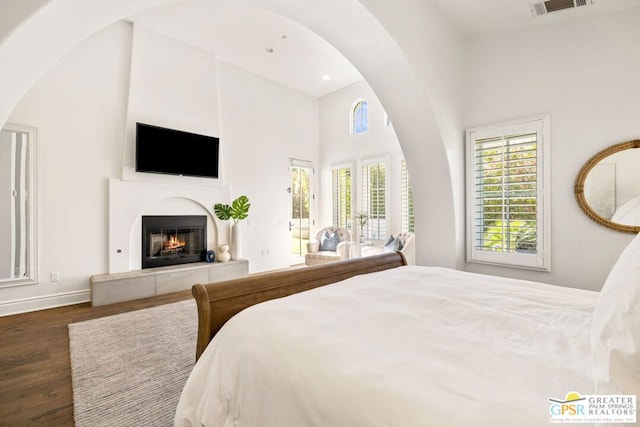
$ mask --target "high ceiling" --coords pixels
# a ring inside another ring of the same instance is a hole
[[[237,0],[192,0],[150,10],[130,18],[135,23],[215,54],[220,58],[275,81],[315,96],[320,97],[360,80],[361,76],[348,60],[327,42],[311,31],[295,22],[266,10],[249,6]],[[421,0],[431,2],[454,27],[467,37],[474,37],[523,29],[603,14],[613,13],[640,6],[640,0],[597,0],[591,5],[534,17],[531,11],[529,0]]]
[[[195,0],[191,2],[182,2],[148,11],[130,18],[133,22],[214,54],[222,59],[270,79],[318,97],[325,95],[362,79],[359,73],[348,60],[326,41],[302,25],[269,11],[249,6],[235,0]]]
[[[500,33],[538,26],[542,26],[569,20],[582,19],[592,16],[612,13],[640,7],[640,0],[593,0],[592,4],[555,12],[540,16],[533,16],[530,5],[543,0],[423,0],[430,1],[440,10],[442,14],[466,36],[477,36]],[[587,0],[590,4],[592,0]]]

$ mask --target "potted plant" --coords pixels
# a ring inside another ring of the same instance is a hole
[[[214,212],[217,218],[224,221],[232,219],[236,225],[241,220],[248,218],[249,209],[251,205],[247,196],[243,194],[234,200],[231,205],[218,203],[214,205]]]
[[[364,243],[365,237],[363,233],[364,228],[368,220],[368,214],[365,212],[356,212],[356,217],[360,225],[360,239],[359,239],[361,243]]]
[[[213,210],[217,218],[223,221],[231,219],[233,222],[231,229],[231,242],[230,249],[231,259],[240,259],[240,232],[238,222],[248,217],[249,209],[251,205],[247,196],[243,195],[235,199],[231,204],[231,205],[219,203],[214,205]]]

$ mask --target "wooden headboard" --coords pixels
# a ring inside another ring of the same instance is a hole
[[[243,278],[208,284],[197,284],[192,287],[192,293],[196,301],[198,312],[198,332],[196,352],[196,361],[213,337],[230,318],[247,307],[269,300],[286,296],[343,280],[356,275],[379,271],[406,265],[406,260],[400,251],[378,255],[326,264],[268,273],[256,274]]]

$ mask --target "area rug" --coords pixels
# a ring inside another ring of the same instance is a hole
[[[69,332],[75,425],[79,427],[114,426],[171,426],[181,391],[194,364],[197,329],[197,311],[193,299],[180,302],[82,322],[69,324]]]

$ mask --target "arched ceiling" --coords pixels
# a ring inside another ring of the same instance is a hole
[[[439,24],[439,15],[422,0],[398,0],[392,4],[371,0],[296,0],[243,0],[246,4],[264,8],[299,23],[319,35],[343,54],[367,80],[382,102],[392,119],[415,184],[414,199],[417,211],[422,212],[416,226],[426,238],[417,240],[418,262],[451,267],[459,266],[462,260],[461,250],[463,207],[453,186],[460,186],[462,149],[459,139],[461,119],[451,101],[462,82],[456,80],[451,84],[451,76],[458,68],[454,56],[461,56],[457,45],[448,41],[452,37],[449,29]],[[4,123],[13,109],[26,92],[49,67],[76,45],[97,31],[113,23],[154,7],[183,2],[188,0],[93,0],[90,5],[84,0],[52,0],[39,9],[34,5],[35,12],[12,32],[0,47],[0,63],[12,65],[0,67],[0,122]],[[437,210],[430,206],[430,200],[438,200]],[[443,54],[442,46],[453,46]],[[441,66],[449,60],[454,66]]]

